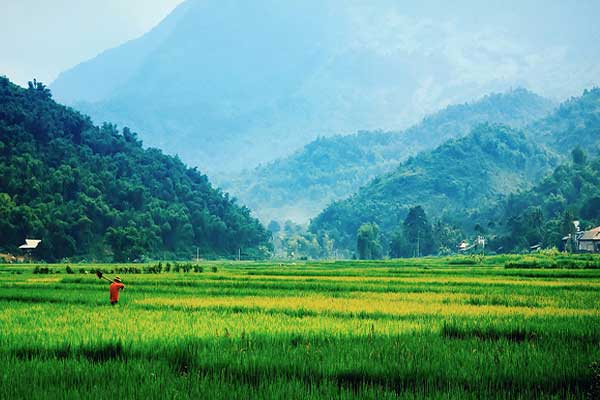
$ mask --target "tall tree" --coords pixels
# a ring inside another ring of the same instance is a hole
[[[358,228],[357,235],[357,248],[359,259],[377,259],[381,257],[381,246],[379,242],[379,229],[377,225],[372,223],[365,223]]]
[[[428,221],[424,210],[420,205],[411,208],[403,224],[405,238],[412,249],[413,253],[412,255],[418,257],[432,254],[435,248],[434,240],[431,226]]]
[[[389,250],[389,254],[391,258],[411,257],[412,253],[411,245],[407,242],[406,238],[402,229],[397,229],[394,233],[390,241]]]
[[[583,149],[578,145],[578,146],[573,149],[571,153],[573,163],[577,165],[581,165],[585,164],[587,160],[587,156]]]
[[[575,240],[576,228],[573,222],[574,218],[573,212],[570,210],[566,210],[563,215],[561,226],[561,233],[564,237],[568,237],[567,241],[565,242],[565,246],[564,250],[568,252],[576,251],[575,244]]]

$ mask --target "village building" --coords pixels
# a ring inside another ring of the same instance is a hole
[[[30,239],[25,239],[25,244],[24,244],[18,247],[23,250],[31,250],[36,249],[39,244],[41,241],[42,240]]]
[[[600,226],[584,232],[577,239],[577,247],[579,251],[588,252],[600,253]]]
[[[19,249],[23,250],[25,253],[25,258],[31,260],[32,258],[32,251],[36,249],[41,242],[41,240],[35,239],[25,239],[25,244],[19,246]]]
[[[460,252],[464,252],[468,250],[470,247],[469,242],[466,240],[462,240],[457,246],[457,250]]]
[[[457,251],[460,253],[466,253],[473,249],[478,250],[483,250],[485,249],[486,241],[484,237],[482,236],[477,236],[477,237],[473,243],[470,243],[466,240],[462,240],[457,246]]]

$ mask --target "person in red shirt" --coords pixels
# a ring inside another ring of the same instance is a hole
[[[120,277],[116,276],[113,281],[110,285],[109,289],[110,295],[110,302],[113,306],[118,303],[120,292],[119,294],[120,291],[125,289],[125,285],[122,282]]]

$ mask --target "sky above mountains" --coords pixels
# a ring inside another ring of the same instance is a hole
[[[600,2],[594,0],[580,1],[537,0],[533,1],[462,1],[449,3],[442,1],[410,2],[377,0],[373,2],[350,0],[346,4],[362,4],[364,13],[354,13],[361,30],[358,46],[376,47],[383,53],[402,50],[410,54],[444,51],[466,80],[489,79],[490,73],[499,80],[515,77],[534,91],[557,98],[578,93],[580,88],[599,84],[600,68],[592,65],[599,55],[600,30],[593,20],[594,16],[600,15]],[[138,37],[156,25],[184,0],[109,0],[95,1],[57,0],[42,2],[35,0],[1,0],[3,21],[0,25],[0,35],[3,39],[3,56],[0,60],[0,72],[22,86],[34,77],[49,84],[63,71],[95,56],[101,52]],[[430,93],[436,82],[435,76],[421,82],[421,91],[414,97],[416,102],[427,102],[422,93]],[[577,84],[574,93],[567,93],[556,80]],[[499,53],[504,55],[503,63],[490,65],[490,56]],[[379,8],[385,16],[383,22],[378,14],[367,3],[380,3]],[[428,38],[435,39],[434,44],[428,43]]]
[[[0,75],[6,75],[14,82],[23,86],[34,78],[50,84],[59,73],[85,60],[93,57],[104,50],[114,47],[143,34],[157,24],[183,0],[53,0],[49,1],[29,0],[0,0],[0,13],[2,21],[0,25],[0,35],[2,39],[3,55],[0,59]]]
[[[513,79],[542,94],[558,98],[577,93],[584,87],[599,84],[600,67],[593,65],[600,54],[600,29],[593,19],[600,14],[600,2],[594,0],[582,1],[461,1],[449,3],[442,1],[409,2],[387,0],[363,1],[350,0],[343,3],[360,12],[353,12],[360,34],[355,45],[375,47],[384,54],[400,50],[408,54],[423,55],[443,51],[466,80]],[[183,0],[111,0],[95,1],[57,0],[42,2],[35,0],[1,0],[2,20],[0,36],[4,38],[4,54],[0,61],[0,72],[22,85],[34,77],[50,84],[59,73],[108,49],[140,36],[157,24]],[[414,100],[427,103],[424,93],[435,96],[436,78],[432,76],[420,82],[420,89]],[[495,63],[497,54],[504,56],[501,64]],[[461,84],[460,79],[452,84]],[[369,4],[378,3],[376,8]]]

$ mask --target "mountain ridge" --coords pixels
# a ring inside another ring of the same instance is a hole
[[[214,175],[237,171],[289,155],[314,139],[346,132],[405,129],[426,115],[447,106],[511,87],[524,86],[553,97],[566,91],[553,68],[541,69],[531,61],[543,56],[548,49],[538,42],[537,31],[520,32],[518,49],[507,49],[502,45],[517,32],[505,29],[512,19],[502,17],[507,9],[491,5],[498,13],[490,13],[489,29],[484,33],[467,17],[477,5],[457,4],[445,13],[430,5],[401,7],[395,2],[384,0],[369,2],[335,0],[292,2],[265,0],[246,2],[206,0],[188,0],[174,10],[168,18],[147,34],[119,48],[108,51],[64,74],[50,86],[56,95],[90,115],[96,123],[110,121],[142,133],[144,142],[169,154],[177,154],[186,162]],[[553,64],[562,65],[586,52],[579,51],[568,59],[552,59]],[[459,24],[466,29],[460,35],[452,24]],[[536,17],[533,7],[525,7],[529,16]],[[423,12],[429,9],[429,19],[424,19]]]
[[[390,171],[402,161],[421,151],[435,147],[449,139],[461,137],[467,134],[471,128],[482,122],[498,123],[502,122],[516,128],[522,127],[548,114],[555,107],[553,102],[521,87],[504,93],[494,93],[464,104],[452,105],[425,118],[418,124],[402,132],[361,132],[351,135],[336,135],[315,140],[289,156],[241,173],[228,180],[219,180],[220,185],[250,207],[265,223],[272,219],[283,221],[289,219],[302,223],[306,222],[332,201],[349,196],[374,177]]]

